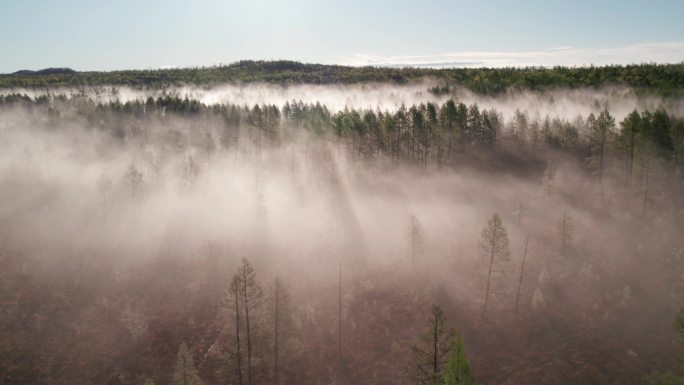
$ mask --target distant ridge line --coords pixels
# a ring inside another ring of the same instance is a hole
[[[35,70],[20,70],[12,73],[9,75],[27,76],[31,76],[54,75],[70,75],[75,74],[78,72],[68,67],[51,67],[43,69],[34,71]]]

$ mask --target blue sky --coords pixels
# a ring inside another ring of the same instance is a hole
[[[23,69],[37,69],[54,66],[69,67],[79,70],[103,70],[205,65],[228,63],[242,59],[290,59],[308,62],[353,64],[472,65],[573,65],[644,62],[682,62],[684,56],[684,0],[621,1],[613,0],[507,0],[474,1],[456,0],[391,1],[387,0],[260,0],[238,1],[200,0],[136,0],[101,1],[89,0],[2,0],[0,11],[0,72],[5,73]]]

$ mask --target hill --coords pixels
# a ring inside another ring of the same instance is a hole
[[[622,85],[630,87],[641,93],[652,93],[665,96],[684,96],[684,64],[643,64],[622,66],[584,67],[562,67],[546,68],[538,67],[516,68],[424,68],[356,67],[336,65],[309,64],[292,61],[253,61],[249,60],[222,66],[99,72],[93,71],[79,72],[66,68],[51,68],[39,71],[23,71],[0,75],[0,88],[76,87],[110,85],[160,89],[176,85],[190,85],[209,86],[225,83],[261,82],[283,84],[348,84],[370,82],[386,82],[399,83],[433,77],[447,86],[462,86],[481,94],[499,94],[511,89],[538,90],[562,88],[600,87],[608,85]]]

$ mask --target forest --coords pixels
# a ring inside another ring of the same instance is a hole
[[[325,66],[286,62],[242,62],[223,67],[96,73],[57,69],[0,76],[0,159],[0,384],[237,384],[241,385],[330,384],[619,384],[674,385],[684,383],[684,64],[539,69],[433,69]]]
[[[642,64],[603,66],[569,67],[558,66],[551,68],[542,67],[474,68],[448,68],[442,69],[409,67],[403,68],[364,66],[360,67],[336,65],[310,64],[284,60],[276,61],[262,61],[244,60],[230,64],[206,67],[136,70],[126,70],[103,72],[90,71],[80,72],[67,68],[49,68],[37,71],[20,70],[10,74],[0,74],[0,88],[42,88],[100,86],[122,86],[163,89],[172,86],[192,84],[208,87],[226,83],[244,83],[261,82],[283,84],[346,84],[376,82],[402,83],[428,78],[440,79],[443,84],[434,87],[433,92],[448,92],[450,87],[459,86],[481,94],[500,94],[512,89],[541,91],[556,88],[574,88],[611,86],[618,85],[627,86],[638,92],[675,96],[683,96],[684,84],[684,63],[674,64]]]

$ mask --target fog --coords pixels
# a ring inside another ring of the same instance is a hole
[[[548,116],[571,120],[580,115],[584,116],[603,108],[609,108],[615,117],[620,121],[632,110],[654,110],[659,107],[676,116],[684,116],[684,104],[680,98],[665,98],[653,95],[639,94],[625,86],[608,86],[600,88],[556,89],[537,91],[510,90],[502,95],[489,96],[474,93],[463,87],[451,86],[448,92],[435,94],[429,91],[433,87],[444,86],[444,82],[432,80],[410,82],[402,85],[385,83],[368,83],[344,85],[309,85],[303,84],[287,85],[255,83],[218,85],[210,88],[193,86],[171,87],[160,90],[138,89],[117,86],[43,90],[31,89],[0,89],[0,95],[18,93],[35,97],[48,93],[52,95],[62,95],[68,98],[85,97],[100,103],[138,101],[169,95],[196,100],[208,105],[219,104],[229,104],[249,106],[264,104],[282,106],[287,102],[300,101],[306,104],[320,103],[333,112],[346,108],[395,111],[402,106],[431,102],[441,104],[451,97],[468,105],[475,103],[486,109],[494,108],[509,119],[517,110],[526,111],[532,118]]]
[[[336,322],[326,307],[337,301],[336,285],[341,265],[345,291],[345,345],[354,347],[362,319],[355,319],[352,305],[362,294],[391,284],[415,289],[419,294],[407,301],[416,318],[395,320],[404,331],[398,341],[420,333],[432,302],[442,304],[456,327],[462,330],[475,367],[483,378],[496,383],[537,361],[513,363],[514,357],[501,358],[504,351],[526,345],[501,336],[512,323],[512,307],[526,236],[531,236],[521,291],[522,334],[560,355],[572,352],[577,363],[570,378],[587,380],[598,366],[612,375],[620,372],[609,364],[616,361],[624,379],[661,362],[672,348],[659,344],[670,339],[669,328],[680,295],[669,279],[662,279],[682,244],[681,201],[667,194],[669,183],[663,175],[661,205],[644,214],[638,185],[631,191],[609,177],[601,184],[585,168],[585,161],[549,149],[530,155],[524,170],[478,164],[496,158],[496,153],[451,167],[423,167],[401,163],[392,167],[355,158],[346,144],[329,135],[314,135],[281,123],[281,141],[256,139],[253,128],[236,128],[239,144],[226,148],[219,143],[220,129],[173,115],[143,123],[144,134],[123,139],[66,113],[54,123],[43,108],[5,107],[0,116],[0,245],[4,260],[18,260],[10,269],[48,287],[75,280],[78,290],[93,294],[77,306],[76,315],[103,308],[116,320],[124,319],[123,309],[149,315],[143,299],[157,280],[172,280],[182,287],[212,278],[222,291],[228,288],[230,276],[196,278],[187,284],[181,271],[157,269],[162,260],[178,260],[189,269],[216,254],[215,272],[234,272],[243,256],[251,261],[264,287],[277,275],[290,287],[301,315],[323,330]],[[673,115],[682,116],[682,101],[637,95],[625,88],[539,92],[513,92],[497,97],[482,97],[459,88],[439,97],[428,92],[428,82],[405,85],[317,86],[228,85],[209,90],[187,87],[163,91],[213,104],[281,104],[294,100],[323,104],[334,111],[349,107],[388,110],[416,103],[443,102],[450,97],[500,111],[508,119],[517,109],[534,116],[555,116],[570,119],[609,107],[618,121],[634,109],[667,108]],[[483,227],[495,213],[500,215],[510,238],[511,255],[492,306],[493,324],[481,326],[477,321],[484,294],[486,264],[478,244]],[[161,93],[122,88],[84,92],[98,102],[141,100]],[[570,257],[559,252],[558,224],[565,214],[574,226]],[[569,329],[574,337],[596,342],[591,349],[550,342]],[[564,383],[565,367],[558,362],[544,368],[545,383]],[[414,215],[421,227],[421,250],[411,251],[410,222]],[[552,188],[542,188],[544,169],[550,160],[558,167]],[[399,366],[405,363],[408,347],[396,348],[385,358]],[[561,325],[560,318],[583,325],[581,332]],[[595,356],[610,351],[609,363],[594,362]],[[211,342],[204,341],[193,348],[205,355]],[[349,351],[351,372],[359,364],[351,347]],[[83,91],[55,90],[50,93],[75,96]],[[502,362],[515,367],[488,374]],[[118,297],[136,281],[135,294]],[[630,332],[637,328],[649,328],[653,336]],[[303,345],[314,350],[317,342],[312,339]],[[173,132],[187,139],[171,142]],[[321,365],[311,352],[310,366]],[[40,91],[12,90],[36,96]],[[131,167],[141,174],[131,176]]]
[[[476,176],[466,170],[462,173],[400,169],[388,172],[352,164],[335,144],[323,139],[303,138],[278,148],[264,149],[257,163],[257,148],[248,143],[235,152],[218,152],[209,156],[192,147],[176,152],[156,143],[153,137],[144,142],[118,143],[107,133],[95,132],[84,127],[66,127],[55,132],[18,125],[3,129],[1,162],[4,202],[1,215],[17,234],[30,234],[30,241],[63,242],[98,249],[102,243],[142,255],[154,254],[170,242],[188,251],[210,242],[224,244],[239,254],[249,254],[255,242],[279,250],[273,260],[292,260],[302,264],[316,261],[349,259],[353,256],[384,264],[396,264],[398,260],[408,259],[404,245],[406,225],[410,215],[418,214],[430,239],[431,254],[449,255],[454,247],[468,245],[472,251],[461,258],[473,258],[480,225],[495,212],[512,215],[520,200],[538,192],[538,180],[521,181],[505,175]],[[139,198],[132,198],[123,178],[131,164],[142,173],[144,183]],[[200,168],[190,187],[183,177],[183,168],[188,156],[192,156]],[[98,185],[102,177],[112,182],[111,190],[104,193]],[[152,128],[162,136],[164,127]]]

